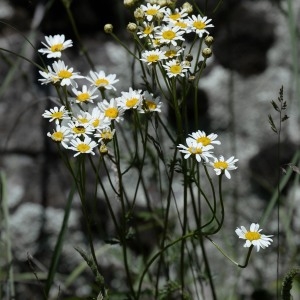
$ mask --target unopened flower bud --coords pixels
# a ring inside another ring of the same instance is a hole
[[[187,67],[191,67],[191,65],[190,61],[185,60],[183,61],[182,62],[183,66]]]
[[[137,28],[137,25],[135,23],[131,23],[131,21],[127,26],[127,30],[132,33],[136,32]]]
[[[133,6],[134,6],[136,1],[134,0],[124,0],[124,6],[128,8],[132,7]]]
[[[104,32],[109,34],[113,32],[113,25],[111,24],[106,24],[104,27]]]
[[[193,55],[189,53],[189,55],[188,53],[185,57],[185,60],[189,61],[190,63],[193,59]]]
[[[106,145],[105,144],[102,144],[101,146],[100,144],[99,151],[102,155],[104,155],[108,153],[108,149]]]
[[[214,40],[214,38],[213,37],[208,35],[209,36],[206,36],[204,40],[205,44],[209,47],[213,44]]]
[[[202,51],[202,56],[205,58],[209,58],[212,54],[212,50],[209,48],[204,48]]]
[[[158,3],[159,6],[163,7],[167,5],[167,0],[159,0]]]
[[[164,17],[164,13],[160,12],[157,12],[155,15],[155,20],[159,21],[158,22],[162,20]]]
[[[182,5],[182,9],[186,9],[184,10],[189,14],[191,14],[193,11],[193,7],[190,3],[186,2]]]
[[[134,12],[134,16],[136,20],[141,20],[143,19],[145,14],[143,10],[141,8],[137,8]]]
[[[195,76],[194,75],[190,75],[188,78],[188,80],[191,84],[195,79]]]
[[[199,61],[197,65],[201,70],[203,67],[203,70],[206,66],[205,62],[203,61]]]

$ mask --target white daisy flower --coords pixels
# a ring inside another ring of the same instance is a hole
[[[174,59],[169,61],[164,65],[163,66],[164,68],[167,72],[167,76],[170,78],[179,76],[184,77],[186,72],[187,72],[190,67],[190,65],[187,65],[183,62],[178,61],[180,60]]]
[[[167,8],[165,11],[163,21],[165,22],[169,22],[174,24],[178,21],[186,17],[188,14],[185,9],[174,8],[176,9],[172,11],[170,8]]]
[[[208,34],[207,28],[212,27],[215,25],[209,24],[211,21],[211,19],[208,19],[206,16],[202,17],[199,14],[198,16],[192,15],[192,16],[188,18],[189,25],[192,31],[196,33],[201,38],[205,33]]]
[[[209,162],[209,157],[213,157],[213,156],[209,150],[213,149],[213,146],[209,145],[208,146],[204,146],[193,139],[189,137],[187,139],[186,137],[186,142],[187,146],[180,144],[177,147],[181,149],[179,151],[185,154],[184,159],[188,159],[191,156],[195,156],[196,160],[201,163],[202,158],[205,162]]]
[[[98,129],[96,134],[94,136],[98,138],[99,138],[98,140],[99,144],[101,142],[106,144],[113,139],[115,133],[115,129],[111,130],[110,126],[105,128],[101,129]]]
[[[147,3],[147,5],[141,5],[140,8],[144,11],[145,15],[146,18],[148,22],[152,21],[154,17],[155,17],[157,13],[164,13],[165,9],[162,7],[156,4],[153,4]]]
[[[162,60],[167,58],[164,53],[164,52],[158,49],[154,49],[156,50],[151,50],[149,51],[147,50],[142,53],[142,58],[140,60],[145,62],[149,65],[154,64]]]
[[[99,107],[97,106],[98,107],[93,108],[91,115],[91,122],[90,122],[92,126],[96,129],[100,129],[109,127],[111,123],[111,120],[105,117],[104,113],[100,111]]]
[[[173,46],[171,43],[170,45],[166,45],[160,48],[160,49],[168,59],[174,59],[176,57],[180,56],[180,54],[185,50],[182,47],[178,46]]]
[[[252,223],[250,226],[250,230],[249,231],[243,226],[240,227],[242,228],[237,228],[235,231],[239,238],[247,240],[246,241],[243,247],[248,247],[255,246],[257,250],[257,253],[261,248],[263,249],[269,246],[273,240],[270,238],[274,235],[266,235],[259,233],[263,230],[259,228],[259,224]]]
[[[70,128],[70,131],[74,137],[79,137],[83,136],[86,137],[89,135],[93,134],[94,130],[94,126],[93,128],[89,123],[81,123],[77,121],[72,121],[68,123],[68,127]]]
[[[145,91],[142,95],[142,100],[143,98],[142,104],[139,110],[140,113],[153,112],[161,112],[162,101],[161,103],[160,98],[161,97],[157,97],[155,98],[153,94],[148,92],[149,91]]]
[[[77,73],[79,72],[73,72],[73,68],[68,68],[68,66],[61,60],[57,61],[55,61],[52,65],[53,70],[48,65],[48,70],[50,74],[46,74],[48,73],[40,71],[40,74],[46,79],[39,79],[39,81],[42,81],[42,84],[53,82],[53,79],[60,83],[61,86],[67,86],[72,85],[73,87],[77,87],[77,82],[76,84],[75,79],[85,78]]]
[[[137,34],[139,37],[140,38],[144,38],[149,37],[151,39],[155,38],[154,37],[154,32],[160,27],[158,26],[154,26],[154,24],[153,23],[149,23],[144,21],[142,25],[143,26],[138,26],[138,29]]]
[[[210,165],[213,167],[215,172],[216,172],[216,175],[220,175],[224,173],[225,173],[225,175],[229,180],[231,177],[229,171],[237,169],[237,165],[236,167],[235,164],[238,160],[239,159],[235,159],[234,156],[231,157],[225,161],[224,157],[220,155],[219,159],[215,157],[214,160],[214,162],[210,162]]]
[[[105,118],[109,119],[111,121],[115,120],[115,121],[119,122],[123,120],[122,114],[123,115],[125,110],[119,107],[118,108],[118,103],[116,99],[113,98],[108,102],[105,98],[102,102],[98,103],[98,108],[99,106],[100,111],[104,113]]]
[[[160,44],[171,44],[177,47],[178,41],[182,41],[186,40],[181,36],[185,33],[180,27],[171,25],[166,25],[168,26],[162,26],[156,33],[155,38],[159,40],[160,42]]]
[[[50,66],[48,66],[48,70],[47,72],[43,71],[39,71],[40,74],[43,78],[38,79],[38,81],[40,81],[42,85],[45,84],[51,83],[54,84],[58,83],[60,80],[60,78],[55,74],[53,72]]]
[[[69,146],[69,149],[75,151],[74,157],[78,156],[80,154],[90,154],[94,155],[93,148],[95,148],[98,144],[94,141],[88,136],[86,136],[83,141],[79,138],[78,137],[70,141],[71,146]]]
[[[42,115],[45,118],[49,118],[49,122],[51,122],[55,120],[56,123],[60,123],[58,122],[64,119],[70,119],[69,115],[69,111],[64,107],[66,106],[61,106],[60,108],[56,107],[50,109],[45,111]]]
[[[196,131],[198,132],[194,132],[188,135],[195,139],[198,143],[202,143],[204,147],[205,146],[212,144],[216,144],[220,145],[222,143],[219,141],[215,139],[219,136],[216,134],[212,133],[207,136],[205,132],[200,130]]]
[[[87,76],[86,79],[92,83],[92,85],[98,87],[96,88],[105,89],[111,90],[110,89],[116,90],[116,88],[112,85],[115,83],[119,81],[119,79],[116,79],[116,74],[113,74],[105,75],[105,72],[103,71],[98,72],[90,71],[90,77]]]
[[[97,98],[99,96],[94,94],[98,89],[95,87],[89,87],[88,89],[86,85],[82,85],[82,90],[77,90],[76,88],[72,88],[73,93],[76,95],[75,102],[78,103],[86,103],[88,102],[93,103],[93,100]]]
[[[129,91],[130,92],[121,92],[122,96],[117,99],[118,103],[119,104],[117,105],[125,110],[131,109],[135,109],[139,107],[141,103],[142,99],[142,94],[141,96],[142,90],[133,90],[130,86]]]
[[[48,132],[47,135],[49,137],[55,142],[57,143],[61,143],[64,148],[68,148],[67,142],[69,142],[70,138],[72,135],[70,134],[70,130],[69,128],[65,126],[61,126],[60,124],[56,124],[56,128],[54,129],[52,133]]]
[[[47,48],[42,48],[37,51],[41,53],[43,54],[47,54],[47,58],[60,58],[61,56],[61,52],[67,48],[73,46],[73,44],[72,40],[65,40],[65,35],[61,35],[57,34],[59,35],[49,36],[45,36],[45,41],[46,39],[47,44],[43,42],[41,43]]]

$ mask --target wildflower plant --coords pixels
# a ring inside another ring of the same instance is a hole
[[[267,247],[272,243],[271,235],[261,235],[258,223],[252,223],[249,232],[242,226],[236,230],[238,237],[246,240],[245,247],[249,247],[246,262],[243,266],[232,259],[213,241],[212,236],[221,231],[225,220],[225,208],[222,183],[224,176],[230,180],[238,168],[238,159],[231,154],[223,153],[220,137],[215,133],[207,133],[199,127],[197,88],[212,53],[213,38],[209,35],[214,22],[199,9],[186,2],[182,7],[176,7],[176,1],[127,1],[123,2],[132,12],[131,30],[132,44],[129,48],[115,35],[111,24],[105,25],[104,31],[119,42],[128,52],[142,76],[138,87],[133,84],[123,91],[118,90],[119,79],[114,70],[111,74],[93,67],[83,74],[64,62],[64,53],[74,44],[62,34],[45,37],[46,42],[38,52],[53,60],[47,67],[41,68],[39,82],[43,85],[52,85],[57,91],[56,104],[42,114],[52,128],[47,135],[57,146],[77,188],[87,226],[87,233],[91,258],[82,251],[78,251],[92,269],[93,273],[100,277],[98,296],[108,300],[109,295],[120,293],[128,295],[128,299],[144,299],[148,294],[151,299],[157,299],[166,286],[174,286],[188,299],[200,299],[202,283],[194,272],[195,267],[199,274],[207,274],[212,299],[217,299],[210,263],[207,258],[206,243],[210,241],[231,261],[241,267],[246,267],[253,246],[259,250]],[[101,275],[101,267],[96,254],[96,237],[92,234],[88,206],[86,172],[92,172],[96,179],[94,188],[95,202],[100,194],[105,200],[114,229],[114,235],[108,238],[118,245],[122,260],[125,280],[119,291],[109,290],[106,278]],[[139,234],[132,224],[140,200],[147,205],[148,213],[143,218],[160,229],[153,246],[140,262],[129,248],[133,241],[139,243]],[[166,115],[167,105],[173,112],[176,119],[175,129],[170,128]],[[190,125],[187,110],[188,101],[193,103],[195,124]],[[182,184],[180,190],[175,190],[178,183]],[[182,97],[177,93],[180,88]],[[177,283],[172,285],[171,278]],[[136,266],[130,265],[136,260]]]

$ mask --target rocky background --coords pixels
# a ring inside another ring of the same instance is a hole
[[[276,183],[276,135],[272,132],[268,123],[268,114],[276,115],[269,101],[277,99],[280,87],[284,86],[284,97],[288,104],[287,114],[291,117],[284,125],[282,137],[282,165],[290,163],[299,147],[299,108],[300,102],[295,75],[300,67],[293,58],[293,52],[299,58],[299,45],[300,3],[294,0],[292,10],[297,30],[297,42],[292,44],[288,14],[289,10],[288,1],[248,0],[226,0],[212,17],[215,27],[212,33],[215,39],[212,57],[208,63],[205,74],[199,85],[201,105],[199,112],[203,121],[203,130],[218,133],[226,150],[239,158],[239,168],[229,185],[234,188],[228,193],[228,211],[224,233],[219,238],[219,242],[242,255],[244,251],[234,235],[235,226],[259,221],[270,199]],[[0,167],[6,179],[5,186],[7,193],[6,201],[9,211],[8,219],[13,252],[14,271],[18,274],[32,274],[33,270],[43,272],[47,270],[62,221],[67,195],[70,189],[71,180],[51,142],[45,135],[50,130],[41,115],[50,104],[48,95],[52,92],[47,88],[39,86],[37,70],[30,64],[22,59],[0,50]],[[52,1],[0,0],[0,27],[0,46],[33,60],[37,59],[34,47],[39,48],[45,35],[62,34],[76,41],[61,1],[55,0],[48,10],[46,5]],[[124,29],[131,16],[122,6],[122,0],[101,1],[93,0],[75,1],[71,5],[83,43],[97,66],[109,73],[116,73],[120,81],[119,90],[129,88],[126,52],[102,32],[104,24],[113,23],[117,34],[124,40],[129,39],[129,35]],[[222,283],[219,293],[221,299],[238,299],[242,300],[275,299],[276,277],[276,252],[274,247],[273,251],[267,250],[252,258],[249,268],[241,272],[231,265],[224,267],[220,274],[216,273],[217,282]],[[299,187],[296,175],[289,188],[284,191],[284,202],[280,207],[282,219],[282,241],[280,272],[281,278],[291,266],[299,264],[299,239],[295,240],[300,231]],[[74,251],[74,246],[87,247],[79,199],[76,199],[71,213],[68,232],[59,269],[64,274],[70,273],[83,259]],[[65,288],[61,296],[85,297],[91,293],[91,286],[85,283],[93,280],[91,273],[84,267],[74,286]],[[31,276],[30,281],[17,277],[17,299],[42,299],[39,283]],[[111,285],[118,288],[122,279],[118,277],[118,261],[102,261],[106,278],[111,278]],[[69,62],[83,73],[90,68],[78,48],[74,47],[68,53]],[[94,221],[103,231],[103,239],[109,231],[107,223],[107,212],[100,200],[97,215],[93,215]],[[265,225],[265,233],[275,234],[277,229],[276,214],[274,209]],[[7,270],[6,258],[3,253],[7,236],[1,226],[0,269]],[[199,1],[201,6],[208,2],[207,12],[211,11],[217,1]],[[235,295],[229,295],[226,286],[236,286]],[[221,257],[216,259],[215,272],[219,272],[218,264],[225,264]],[[216,249],[212,247],[211,252],[214,257],[220,256]],[[172,117],[165,106],[165,113],[172,124]],[[238,282],[234,282],[237,272],[241,273]],[[0,271],[0,284],[6,280]],[[293,236],[284,235],[287,227]],[[56,283],[57,287],[56,294],[60,283],[58,278]],[[278,242],[274,237],[274,246]],[[27,257],[31,257],[31,266]],[[103,253],[109,250],[104,247]],[[25,39],[30,39],[31,45]]]

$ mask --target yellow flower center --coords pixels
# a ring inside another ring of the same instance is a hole
[[[128,99],[126,102],[126,106],[131,108],[135,106],[137,104],[138,100],[138,98],[130,98],[132,99]]]
[[[54,141],[59,142],[61,142],[62,141],[64,137],[63,133],[58,131],[59,132],[54,132],[51,137]]]
[[[151,110],[155,110],[157,106],[155,102],[149,100],[145,100],[144,103],[147,108],[147,109]]]
[[[210,144],[211,142],[211,141],[208,137],[204,136],[206,137],[201,137],[197,138],[197,142],[200,143],[202,143],[203,146],[206,146]]]
[[[202,154],[202,149],[200,148],[193,147],[189,147],[188,150],[191,154],[196,154],[194,155],[198,154]]]
[[[107,79],[103,78],[98,78],[95,82],[96,85],[99,86],[105,86],[109,84],[109,81]]]
[[[165,39],[170,40],[174,39],[175,35],[176,36],[175,32],[174,32],[171,30],[167,30],[163,32],[162,37]]]
[[[72,129],[75,134],[82,134],[86,132],[85,127],[83,126],[76,126]]]
[[[72,76],[72,72],[71,72],[67,70],[62,70],[60,71],[59,71],[57,75],[61,78],[70,78]]]
[[[59,51],[63,50],[63,44],[61,43],[53,45],[52,45],[50,49],[52,52],[61,52]]]
[[[214,163],[214,168],[219,169],[227,169],[228,167],[228,163],[224,161],[219,161]]]
[[[176,56],[177,53],[176,50],[167,50],[165,54],[166,57],[171,58],[175,56]]]
[[[119,113],[118,109],[114,107],[110,108],[109,108],[105,110],[105,116],[110,118],[113,119],[117,118],[117,117]]]
[[[146,12],[147,15],[152,15],[152,16],[156,14],[158,11],[157,9],[151,8],[152,9],[148,9]]]
[[[200,21],[195,21],[194,23],[193,21],[193,26],[197,29],[201,30],[205,28],[206,26],[206,24],[204,22]]]
[[[90,97],[89,93],[82,93],[78,95],[77,95],[76,99],[81,102],[83,102],[87,101]]]
[[[111,140],[113,137],[113,133],[110,131],[104,131],[101,133],[101,137],[106,140]]]
[[[61,111],[57,111],[59,112],[55,112],[51,114],[51,117],[54,119],[61,119],[63,116],[63,112]]]
[[[176,26],[180,27],[184,29],[185,28],[187,28],[187,24],[185,22],[181,21],[177,21],[176,24]]]
[[[159,59],[159,55],[155,54],[150,54],[152,55],[147,56],[147,61],[150,62],[157,62]]]
[[[261,234],[257,232],[253,232],[249,231],[245,233],[245,238],[250,241],[257,240],[259,240],[261,238]]]
[[[176,13],[172,14],[168,17],[171,17],[169,18],[175,21],[176,20],[180,18],[180,14],[179,13]]]
[[[170,72],[174,74],[178,74],[182,71],[182,67],[179,65],[174,65],[170,67]]]
[[[78,145],[77,146],[77,150],[82,153],[84,153],[90,150],[90,149],[91,148],[88,144],[82,143]]]
[[[96,127],[99,125],[100,121],[99,119],[95,119],[92,123],[93,126]]]
[[[143,33],[147,35],[151,34],[153,30],[152,27],[149,26],[145,28],[143,32]]]

